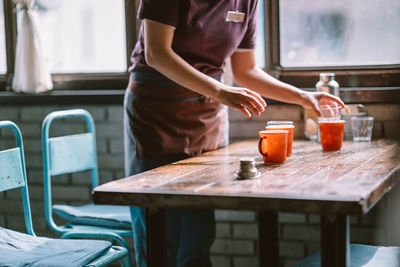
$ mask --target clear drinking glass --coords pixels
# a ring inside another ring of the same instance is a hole
[[[365,116],[360,116],[358,117],[354,117],[351,119],[353,135],[353,141],[356,142],[370,142],[371,140],[374,119],[373,117]]]

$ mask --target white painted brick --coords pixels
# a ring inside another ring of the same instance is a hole
[[[305,223],[306,221],[306,216],[305,214],[293,213],[279,213],[278,216],[279,216],[278,219],[280,223]]]
[[[40,138],[41,134],[41,126],[39,123],[31,122],[16,122],[16,123],[20,130],[23,138],[24,139],[27,137],[35,137]],[[12,132],[12,131],[9,130],[7,131],[2,132],[2,136],[7,136],[12,137],[14,136]]]
[[[54,111],[63,110],[68,109],[63,107],[51,106],[38,105],[36,106],[25,106],[20,109],[21,115],[21,120],[24,121],[29,121],[42,122],[45,117],[50,113]]]
[[[221,238],[224,237],[230,237],[231,235],[231,225],[228,223],[217,223],[216,226],[216,236]]]
[[[73,123],[69,121],[70,122],[65,122],[58,120],[60,121],[56,121],[51,125],[49,133],[50,132],[51,137],[68,135],[84,133],[87,132],[86,125],[82,122],[77,122]]]
[[[280,256],[292,258],[294,257],[301,258],[305,256],[306,249],[304,243],[300,242],[295,242],[281,241],[280,243],[279,241],[279,246]]]
[[[255,252],[255,246],[253,241],[238,240],[220,239],[216,239],[212,247],[211,248],[211,253],[222,254],[244,255],[253,255]]]
[[[26,168],[30,169],[31,168],[38,169],[42,169],[42,155],[39,153],[29,153],[25,152],[25,158]]]
[[[251,222],[255,221],[255,213],[250,211],[239,211],[221,210],[216,210],[215,215],[217,221],[232,221],[247,222]]]
[[[30,201],[32,215],[35,216],[44,216],[44,202],[43,198],[39,198],[41,199],[35,199]]]
[[[351,227],[350,232],[350,241],[353,243],[371,244],[374,245],[385,245],[386,241],[386,237],[387,231],[385,228],[379,227],[365,227],[360,226],[356,227]]]
[[[33,216],[32,219],[33,226],[36,233],[40,231],[41,232],[49,231],[49,226],[48,228],[47,223],[44,215],[43,214],[40,216]]]
[[[211,258],[212,266],[219,267],[231,267],[231,258],[226,256],[223,256],[211,255]]]
[[[98,164],[99,168],[112,169],[124,169],[124,156],[122,155],[99,155],[98,158]]]
[[[301,260],[300,258],[296,259],[284,259],[283,262],[283,267],[293,267],[297,262]]]
[[[124,170],[120,170],[118,171],[114,171],[113,176],[113,180],[118,180],[122,178],[125,178],[125,174]]]
[[[85,109],[90,113],[94,120],[96,124],[101,121],[104,121],[106,118],[106,106],[105,106],[90,105],[82,107]]]
[[[18,197],[20,198],[15,198],[14,196],[7,199],[2,199],[1,201],[0,210],[0,214],[20,214],[23,212],[21,196],[19,193]],[[15,191],[17,190],[12,190]]]
[[[233,266],[236,267],[259,267],[259,261],[257,257],[234,257],[234,262]]]
[[[310,255],[320,250],[321,246],[320,247],[320,242],[312,241],[308,241],[306,244],[306,256]]]
[[[20,215],[8,215],[6,221],[6,226],[5,228],[21,232],[26,233],[26,230],[24,217],[23,213],[18,214]]]
[[[99,183],[101,184],[105,184],[103,183],[109,182],[113,180],[113,176],[114,176],[112,171],[108,170],[101,170],[99,173]],[[123,177],[122,175],[121,178]]]
[[[52,187],[53,199],[56,200],[90,200],[90,189],[86,186],[81,186],[83,187],[77,186],[67,186],[69,187],[61,186],[54,186]]]
[[[84,171],[80,172],[74,173],[70,175],[71,177],[72,184],[79,185],[87,185],[91,186],[92,183],[91,178],[91,172],[89,171]]]
[[[42,185],[38,185],[32,184],[34,185],[29,185],[28,187],[30,200],[32,201],[37,200],[42,200],[44,196],[44,187]]]
[[[288,225],[286,224],[282,226],[283,230],[283,239],[286,240],[301,240],[312,241],[319,240],[320,238],[320,229],[319,225],[307,225],[297,224],[299,225],[292,224]]]
[[[111,153],[112,154],[123,154],[124,152],[124,144],[123,139],[113,139],[109,141],[109,150]]]
[[[97,131],[97,135],[99,138],[102,137],[113,137],[122,138],[123,136],[123,127],[122,122],[120,123],[107,123],[101,122],[103,123],[97,123],[96,127]]]
[[[312,224],[319,224],[320,222],[320,215],[308,215],[308,222]]]
[[[61,174],[63,175],[52,176],[52,183],[53,187],[55,185],[62,185],[69,184],[70,182],[70,175],[68,174]]]
[[[0,120],[9,120],[15,122],[19,121],[20,114],[20,110],[18,107],[12,106],[2,106],[4,107],[0,107]]]
[[[29,153],[33,152],[34,153],[41,153],[42,149],[42,144],[40,139],[36,138],[24,138],[23,142],[24,144],[24,150],[26,154]]]
[[[14,148],[16,147],[16,145],[15,140],[9,137],[4,138],[0,139],[0,149],[3,150]],[[0,131],[0,136],[1,134],[1,129]],[[4,130],[3,128],[2,130]]]
[[[117,105],[119,106],[111,106],[107,107],[107,120],[111,122],[122,122],[123,120],[123,106],[121,105]]]
[[[98,155],[99,154],[107,154],[108,152],[107,148],[108,146],[108,138],[97,138],[96,143],[96,147]]]
[[[258,224],[239,224],[237,223],[233,225],[233,237],[236,238],[255,239],[257,239],[258,235]]]

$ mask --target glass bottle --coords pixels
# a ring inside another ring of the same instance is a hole
[[[315,87],[317,92],[326,92],[334,95],[339,97],[339,85],[335,79],[335,73],[320,73],[320,80],[316,83]],[[304,123],[304,129],[305,137],[310,140],[317,141],[319,140],[318,135],[318,127],[317,116],[313,109],[309,108],[305,110]]]
[[[316,91],[321,92],[326,92],[339,97],[339,85],[335,79],[335,74],[333,73],[320,73],[320,79],[316,84]]]

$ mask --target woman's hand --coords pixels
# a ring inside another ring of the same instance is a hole
[[[344,104],[340,98],[326,92],[305,92],[303,96],[302,102],[302,106],[306,108],[311,108],[316,112],[317,116],[321,116],[320,106],[326,105],[341,106],[342,108],[346,108]]]
[[[242,112],[246,117],[250,118],[252,113],[258,117],[265,109],[267,105],[263,98],[259,94],[248,89],[243,87],[223,86],[214,97],[220,102],[230,107],[238,110]]]

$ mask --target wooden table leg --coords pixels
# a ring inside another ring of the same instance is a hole
[[[259,211],[258,213],[259,247],[259,266],[262,267],[268,266],[273,267],[279,267],[279,243],[278,220],[278,212],[271,212]]]
[[[147,263],[147,267],[155,267],[166,266],[166,210],[159,208],[155,210],[146,208],[146,229]]]
[[[323,215],[321,218],[321,267],[350,267],[350,254],[349,231],[349,220],[348,216],[344,215],[339,216]]]

